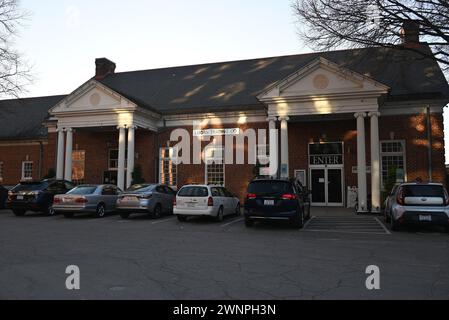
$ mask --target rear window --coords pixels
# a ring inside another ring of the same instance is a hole
[[[37,182],[35,183],[21,183],[17,185],[11,190],[12,192],[31,191],[37,191],[44,190],[48,185],[48,183],[44,182]]]
[[[178,196],[183,197],[204,197],[208,196],[208,189],[205,187],[184,187],[178,192]]]
[[[403,186],[402,190],[403,190],[404,197],[444,197],[444,190],[442,186],[434,185],[405,185],[407,186]]]
[[[96,191],[97,187],[95,186],[81,186],[77,187],[68,192],[68,194],[77,195],[87,195],[92,194]]]
[[[256,182],[252,182],[248,187],[248,193],[259,195],[279,195],[286,194],[294,192],[291,183],[287,182],[279,181],[258,181]]]
[[[156,185],[140,184],[136,184],[127,189],[126,192],[131,192],[142,193],[146,192],[153,191],[154,188],[155,190]]]

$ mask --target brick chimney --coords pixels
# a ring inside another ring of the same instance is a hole
[[[115,73],[116,65],[115,63],[106,58],[98,58],[95,60],[96,68],[95,79],[99,80],[104,79],[107,75]]]
[[[419,30],[420,28],[419,24],[420,23],[415,20],[406,20],[403,22],[403,26],[401,30],[402,45],[405,47],[410,48],[419,48],[420,46]]]

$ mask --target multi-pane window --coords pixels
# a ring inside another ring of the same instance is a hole
[[[3,182],[4,176],[3,178],[4,172],[3,174],[4,169],[4,165],[2,161],[0,161],[0,183]]]
[[[382,184],[384,187],[386,183],[393,178],[398,182],[405,181],[405,145],[404,141],[382,141],[381,146]],[[394,177],[391,176],[394,175]]]
[[[109,170],[117,170],[118,168],[119,150],[117,149],[110,149],[109,151],[108,158],[108,162]],[[125,170],[127,166],[127,151],[125,151]]]
[[[174,148],[166,147],[164,148],[160,148],[159,162],[160,162],[159,168],[160,176],[160,183],[171,186],[177,186],[177,167],[175,159],[176,154]]]
[[[84,183],[85,173],[85,151],[83,150],[74,150],[72,154],[72,181],[77,184],[81,184]]]
[[[22,180],[32,180],[33,172],[33,162],[31,161],[23,161],[22,164]]]
[[[205,152],[206,174],[206,183],[213,185],[223,185],[224,187],[225,181],[225,165],[223,160],[224,150],[223,146],[211,146],[206,148]]]

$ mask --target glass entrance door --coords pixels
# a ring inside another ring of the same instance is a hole
[[[343,168],[329,168],[325,167],[323,168],[310,168],[310,185],[312,189],[312,204],[316,206],[343,206]]]

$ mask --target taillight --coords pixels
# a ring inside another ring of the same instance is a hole
[[[400,189],[397,194],[397,198],[396,199],[398,204],[403,205],[404,205],[404,196],[403,191],[404,190]]]
[[[14,198],[14,196],[12,192],[10,190],[8,193],[8,201],[12,201]]]
[[[210,196],[208,199],[208,206],[213,206],[214,205],[213,198]]]
[[[61,199],[56,197],[53,199],[53,204],[57,204],[61,203]]]
[[[74,201],[77,203],[86,203],[89,201],[85,198],[78,198]]]
[[[296,194],[283,194],[282,197],[282,199],[287,200],[293,200],[297,199],[297,198]]]
[[[173,205],[175,208],[176,204],[176,197],[174,197],[173,201]]]
[[[446,207],[448,204],[449,206],[449,196],[446,189],[444,187],[444,197]]]
[[[248,194],[247,194],[246,198],[249,199],[256,199],[257,195],[256,197],[256,194],[250,193]]]
[[[141,195],[137,198],[142,199],[150,199],[152,196],[152,194],[148,194],[146,195]]]

